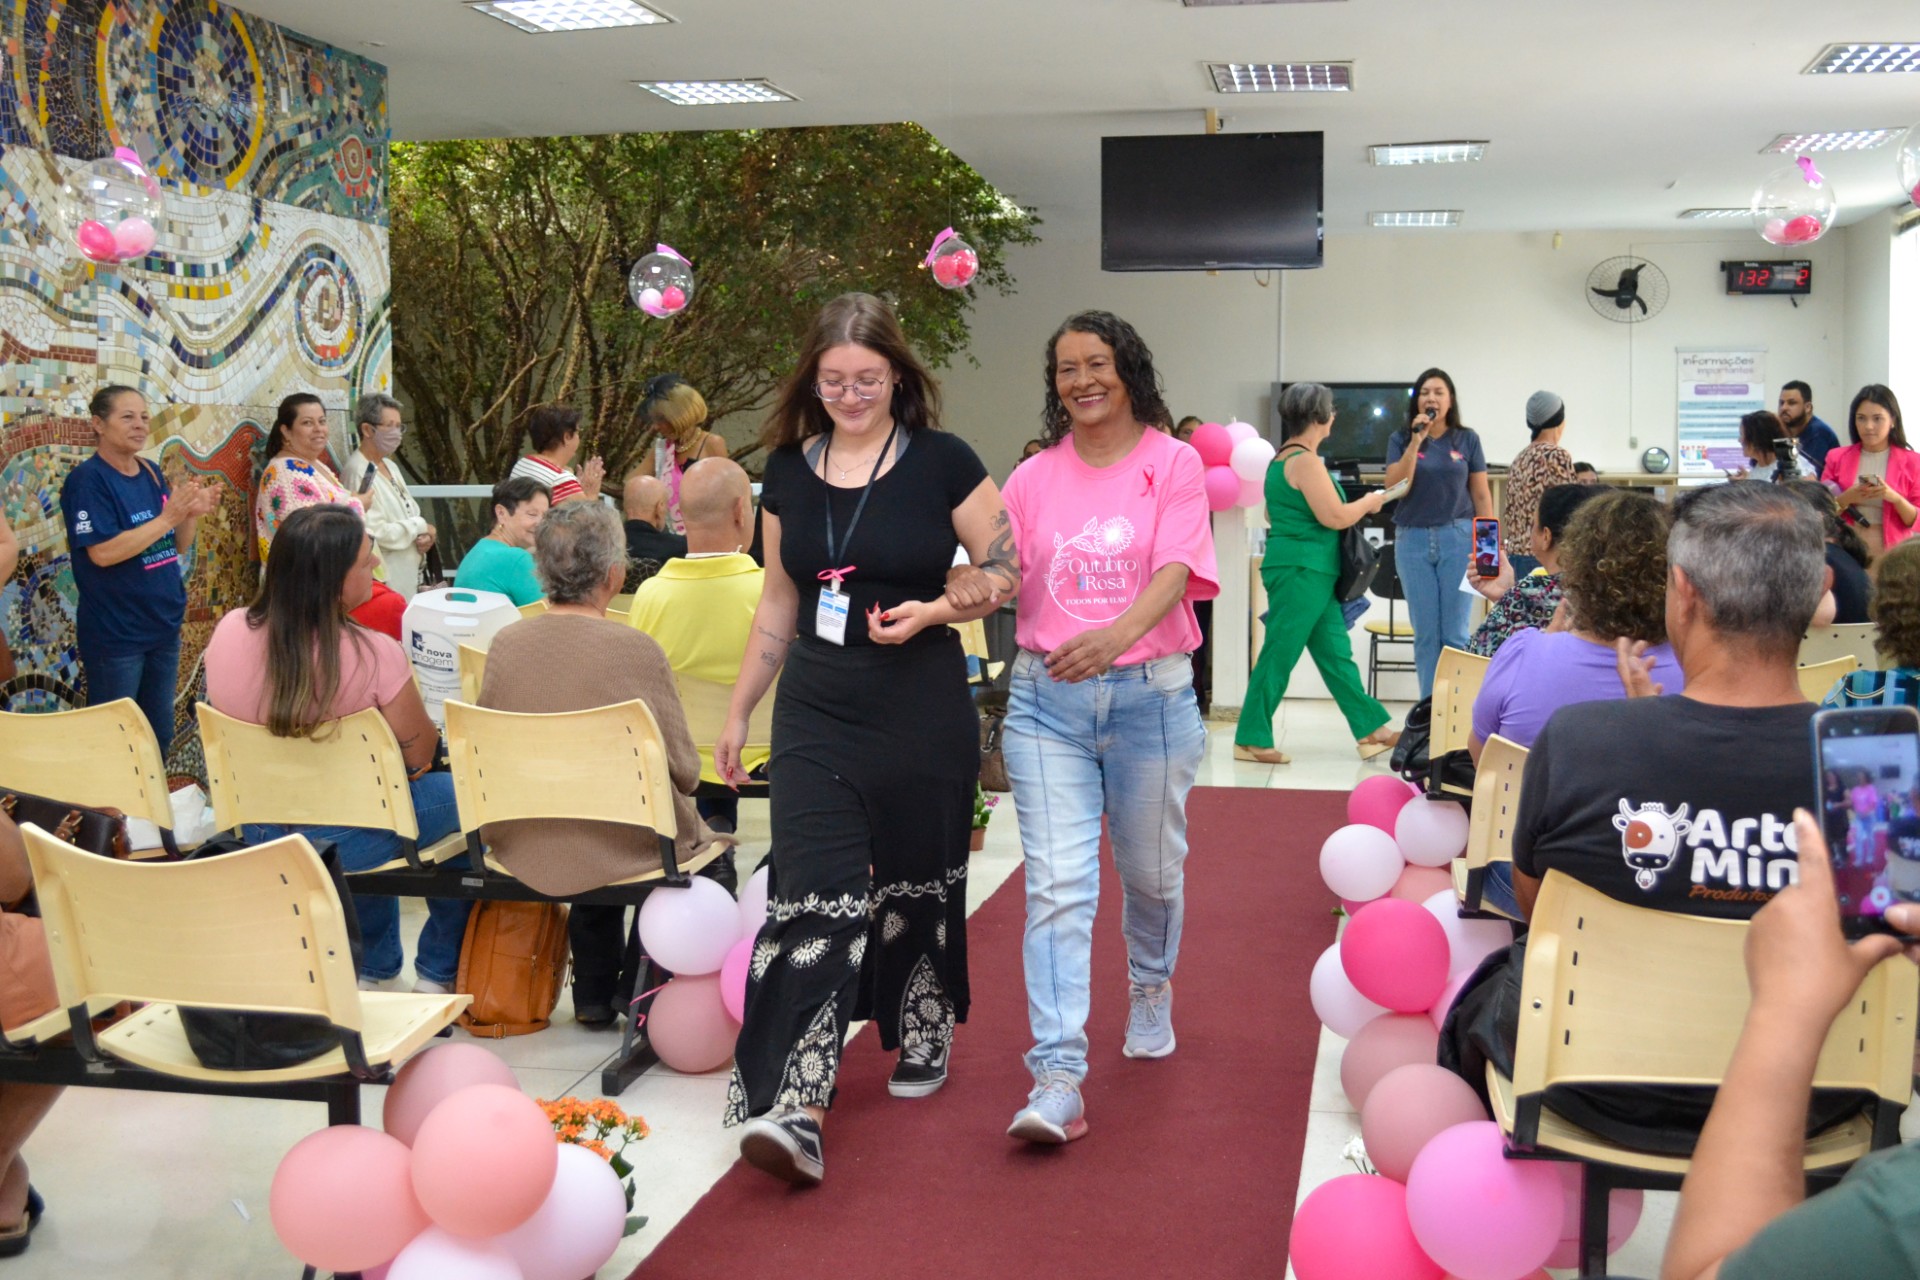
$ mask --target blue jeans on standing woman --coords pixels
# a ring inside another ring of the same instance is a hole
[[[178,675],[180,644],[177,634],[146,650],[109,654],[91,654],[83,650],[80,656],[86,674],[89,706],[97,706],[123,698],[132,698],[147,718],[159,742],[161,758],[165,761],[174,735],[175,698]]]
[[[1463,519],[1444,525],[1428,527],[1400,526],[1395,533],[1395,563],[1414,633],[1415,662],[1421,699],[1430,696],[1439,655],[1443,647],[1468,648],[1472,597],[1460,588],[1468,567],[1472,535],[1472,519]]]
[[[242,828],[242,838],[251,846],[298,832],[312,841],[327,840],[334,842],[343,872],[366,871],[401,856],[401,838],[391,832],[363,828],[250,824]],[[471,901],[430,897],[427,901],[428,918],[419,935],[414,968],[419,979],[450,986],[455,982]],[[355,894],[354,903],[361,929],[363,948],[358,977],[367,981],[384,981],[400,974],[404,959],[399,927],[399,906],[397,898]],[[410,783],[420,846],[428,846],[459,829],[451,773],[434,772]],[[438,865],[452,869],[468,866],[465,854]]]
[[[1099,847],[1104,816],[1122,886],[1123,920],[1131,982],[1150,987],[1168,981],[1175,967],[1184,916],[1183,865],[1188,848],[1185,804],[1205,748],[1206,734],[1193,691],[1191,661],[1183,654],[1120,667],[1078,683],[1055,682],[1036,653],[1021,651],[1014,662],[1003,742],[1025,853],[1027,912],[1023,954],[1034,1046],[1025,1059],[1037,1081],[1058,1072],[1080,1082],[1086,1074],[1092,931],[1099,888]]]

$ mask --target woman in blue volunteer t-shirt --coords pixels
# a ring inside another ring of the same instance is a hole
[[[88,406],[98,439],[96,452],[69,472],[60,497],[78,598],[77,639],[91,705],[133,697],[156,733],[164,759],[173,735],[175,689],[186,600],[182,557],[192,548],[199,518],[217,507],[220,492],[214,482],[189,481],[175,494],[152,461],[138,456],[149,436],[149,413],[145,399],[136,389],[115,385],[100,389]]]
[[[1473,518],[1494,516],[1482,445],[1476,433],[1461,425],[1453,381],[1445,371],[1435,368],[1425,371],[1416,382],[1407,426],[1389,438],[1385,484],[1390,487],[1410,477],[1413,485],[1395,509],[1395,562],[1414,632],[1415,659],[1421,698],[1429,697],[1440,652],[1445,645],[1466,650],[1472,596],[1461,589],[1469,561]]]

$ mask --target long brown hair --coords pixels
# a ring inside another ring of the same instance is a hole
[[[938,384],[912,349],[890,305],[871,294],[851,293],[834,298],[820,310],[804,335],[795,369],[782,383],[761,440],[768,452],[831,431],[831,417],[814,389],[820,358],[831,348],[849,343],[867,348],[888,360],[895,381],[890,408],[894,421],[909,432],[925,429],[939,430],[940,395]]]
[[[275,737],[313,737],[326,718],[340,687],[341,649],[344,644],[367,645],[364,630],[349,617],[343,599],[344,582],[361,555],[366,536],[363,517],[355,507],[323,503],[289,513],[278,529],[259,593],[247,611],[247,625],[254,630],[266,629],[267,728]]]

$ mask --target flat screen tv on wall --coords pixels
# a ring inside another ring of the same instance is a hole
[[[1335,415],[1331,433],[1319,453],[1330,462],[1356,460],[1371,466],[1384,465],[1389,436],[1406,426],[1414,388],[1408,383],[1378,382],[1334,382],[1325,384],[1332,393]],[[1277,442],[1280,438],[1279,407],[1283,391],[1292,383],[1276,383],[1273,388],[1270,435]]]
[[[1316,132],[1108,137],[1102,139],[1102,269],[1110,271],[1246,270],[1318,268],[1323,260],[1323,134]]]

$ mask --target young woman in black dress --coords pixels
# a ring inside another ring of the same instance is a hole
[[[944,1084],[955,1023],[966,1018],[965,882],[979,734],[958,636],[947,624],[984,617],[1019,586],[1009,522],[1000,494],[970,446],[938,429],[938,391],[884,301],[851,293],[829,303],[813,322],[769,421],[762,501],[766,581],[715,762],[723,777],[738,783],[749,714],[779,674],[769,769],[773,837],[769,915],[754,945],[726,1121],[746,1125],[740,1148],[749,1163],[799,1185],[822,1177],[820,1126],[833,1096],[842,1045],[851,1019],[875,1019],[884,1048],[901,1052],[888,1087],[898,1097],[924,1096]],[[995,586],[972,608],[958,608],[942,597],[957,544]]]

